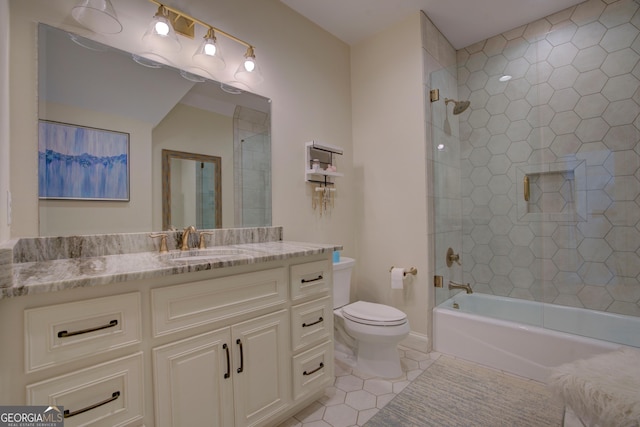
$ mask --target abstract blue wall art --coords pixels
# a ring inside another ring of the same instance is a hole
[[[38,151],[39,195],[41,199],[106,200],[111,201],[129,201],[129,134],[43,120],[39,120],[39,147]]]

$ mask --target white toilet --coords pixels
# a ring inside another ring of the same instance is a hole
[[[355,368],[362,372],[385,378],[396,378],[402,375],[402,371],[397,346],[399,342],[409,335],[410,327],[406,314],[399,310],[389,306],[361,301],[349,303],[351,273],[356,260],[350,258],[342,257],[340,261],[333,264],[333,272],[334,317],[336,350],[337,354],[346,349],[355,355]]]

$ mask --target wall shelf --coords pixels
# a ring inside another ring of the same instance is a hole
[[[314,141],[305,142],[305,181],[320,184],[325,186],[334,185],[333,178],[345,176],[343,173],[324,170],[330,165],[335,166],[335,156],[344,154],[342,148]],[[314,160],[318,160],[321,168],[318,170],[313,169]]]

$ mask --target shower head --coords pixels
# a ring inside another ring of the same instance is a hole
[[[449,102],[453,102],[454,104],[453,114],[458,115],[465,111],[470,105],[470,101],[457,101],[453,99],[445,98],[445,103],[447,106]]]

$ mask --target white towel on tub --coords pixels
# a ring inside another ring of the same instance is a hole
[[[553,369],[548,381],[549,386],[562,397],[566,405],[570,407],[580,419],[590,425],[623,427],[640,426],[640,350],[625,347],[615,351],[561,365]]]

